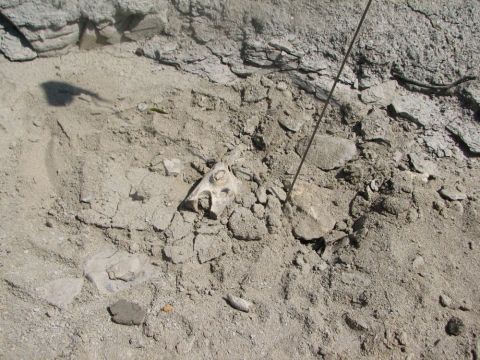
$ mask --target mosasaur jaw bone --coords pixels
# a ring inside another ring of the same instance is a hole
[[[192,192],[185,200],[185,205],[186,207],[198,212],[199,208],[199,201],[207,196],[208,196],[210,205],[209,212],[214,218],[218,218],[229,204],[234,200],[239,188],[239,182],[224,163],[217,163],[204,177]]]

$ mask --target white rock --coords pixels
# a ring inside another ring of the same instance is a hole
[[[253,305],[254,304],[249,301],[230,294],[228,294],[226,298],[229,304],[234,308],[241,311],[246,312],[248,313]]]
[[[179,159],[173,158],[175,159],[165,159],[164,158],[163,163],[165,167],[166,173],[169,176],[176,176],[180,174],[183,170],[184,166],[183,162]]]

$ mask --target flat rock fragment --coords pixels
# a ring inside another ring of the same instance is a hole
[[[354,142],[350,140],[342,138],[326,135],[317,135],[311,147],[307,158],[307,162],[323,170],[332,170],[343,166],[357,155],[357,150]],[[308,139],[305,139],[299,143],[296,148],[296,151],[301,157],[304,153]]]
[[[144,309],[139,305],[135,303],[122,299],[111,305],[108,309],[111,315],[114,323],[131,326],[132,325],[140,325],[143,323],[146,313],[145,309]]]
[[[478,123],[470,122],[466,122],[462,124],[455,123],[447,125],[447,129],[459,139],[472,153],[477,155],[480,154],[480,126]]]
[[[441,187],[443,188],[439,190],[439,194],[444,198],[451,201],[461,201],[467,199],[467,195],[462,192],[450,187]]]
[[[100,252],[87,259],[84,266],[84,274],[97,288],[102,293],[114,293],[142,283],[151,277],[153,273],[153,268],[144,255],[132,255],[126,252],[113,249],[109,249]]]

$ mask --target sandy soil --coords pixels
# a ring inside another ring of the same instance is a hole
[[[480,347],[480,242],[480,162],[457,137],[431,130],[437,125],[454,121],[478,122],[478,116],[455,96],[436,97],[410,92],[393,80],[372,103],[359,102],[358,91],[343,83],[338,92],[339,101],[328,112],[290,205],[282,206],[305,139],[312,129],[321,100],[301,90],[290,73],[270,70],[223,85],[134,54],[136,44],[124,44],[23,63],[12,63],[0,58],[0,307],[1,359],[128,359],[478,359]],[[213,164],[223,160],[241,183],[237,196],[217,220],[184,208],[181,203]],[[110,306],[123,299],[141,306],[118,310],[129,326],[113,322]],[[411,96],[425,113],[415,116],[394,102]],[[247,300],[248,312],[238,311],[226,297],[230,294]],[[439,135],[442,146],[433,150],[431,146]],[[174,158],[175,169],[165,166]]]

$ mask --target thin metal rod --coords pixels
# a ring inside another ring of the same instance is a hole
[[[292,191],[299,175],[306,158],[314,139],[324,115],[332,97],[334,91],[341,75],[347,60],[350,54],[354,44],[360,31],[366,17],[368,11],[373,0],[368,0],[368,2],[359,23],[354,35],[337,74],[332,87],[329,93],[319,117],[314,130],[311,136],[302,158],[293,180],[292,184],[287,194],[286,203],[290,201]]]

